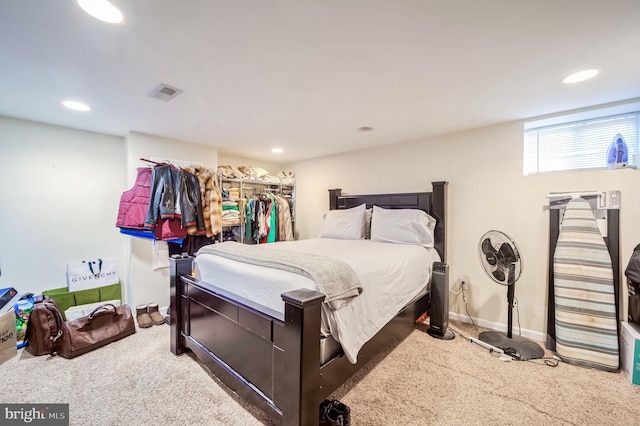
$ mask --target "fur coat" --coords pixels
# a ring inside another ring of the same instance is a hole
[[[202,205],[202,209],[206,230],[206,236],[210,238],[220,234],[222,230],[222,200],[220,188],[217,181],[216,176],[214,171],[208,168],[197,166],[193,168],[184,168],[188,171],[196,176],[199,182]],[[187,229],[188,235],[195,235],[197,230],[195,226]]]

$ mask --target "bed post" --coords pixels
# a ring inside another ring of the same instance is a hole
[[[175,355],[183,354],[186,350],[184,344],[184,339],[182,336],[182,294],[184,286],[180,277],[183,275],[191,275],[192,270],[193,256],[188,257],[170,257],[170,304],[169,308],[170,328],[170,346],[171,352]]]
[[[284,363],[287,373],[283,375],[282,392],[284,396],[282,411],[282,425],[313,425],[318,423],[319,416],[320,364],[320,340],[321,304],[325,298],[324,294],[309,289],[300,289],[282,294],[285,305],[284,350]]]
[[[339,196],[341,196],[341,190],[342,189],[339,188],[335,189],[329,189],[330,196],[329,198],[330,206],[329,210],[336,210],[338,207],[337,201]]]
[[[445,226],[446,218],[447,194],[447,186],[448,182],[444,181],[439,181],[435,182],[432,182],[432,199],[431,214],[437,221],[435,232],[435,247],[441,258],[441,262],[446,262]]]

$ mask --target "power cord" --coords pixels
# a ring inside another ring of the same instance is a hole
[[[516,296],[514,296],[514,301],[515,301],[514,305],[516,308],[517,315],[518,329],[518,335],[522,336],[521,335],[521,329],[519,313],[519,305],[518,300]]]
[[[459,295],[462,292],[464,284],[464,281],[462,281],[458,290],[456,291],[450,288],[449,291],[455,295]]]
[[[465,284],[466,284],[464,280],[461,280],[459,289],[457,291],[450,289],[448,290],[455,295],[460,295],[458,294],[462,293],[462,297],[465,304],[465,310],[469,319],[471,322],[475,330],[478,331],[478,329],[474,321],[469,312],[468,308],[468,304],[465,292]]]
[[[498,358],[502,361],[509,361],[513,360],[522,361],[528,361],[534,364],[542,366],[557,367],[561,360],[556,356],[550,357],[544,357],[537,359],[533,359],[523,360],[517,352],[512,348],[508,348],[502,353],[493,349],[487,345],[481,343],[476,339],[467,336],[450,325],[449,324],[449,329],[460,336],[464,339],[477,344],[488,349],[491,356]]]
[[[542,366],[545,365],[551,367],[556,367],[558,366],[560,362],[558,359],[551,357],[541,357],[543,358],[536,359],[532,359],[526,360],[534,364]],[[542,361],[543,363],[539,362],[537,361]]]
[[[465,308],[467,315],[471,321],[472,324],[475,330],[478,331],[478,329],[473,319],[470,314],[468,309],[468,305],[466,297],[464,290],[464,282],[461,283],[461,288],[463,300],[465,304]]]

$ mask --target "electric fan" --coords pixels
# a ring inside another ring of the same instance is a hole
[[[523,269],[523,262],[517,246],[509,236],[499,231],[490,230],[481,237],[478,249],[478,253],[482,267],[489,277],[498,284],[507,286],[508,315],[507,334],[494,331],[481,332],[478,337],[481,341],[501,349],[507,354],[523,360],[532,359],[538,359],[544,357],[544,350],[536,343],[519,335],[513,336],[512,330],[515,284],[520,277]]]

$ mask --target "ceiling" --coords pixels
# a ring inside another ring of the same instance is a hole
[[[132,131],[215,146],[222,152],[281,163],[421,138],[567,110],[640,97],[640,0],[397,0],[391,1],[351,0],[110,0],[126,15],[124,25],[105,24],[84,13],[73,0],[3,0],[0,9],[0,115],[122,136]],[[601,69],[597,78],[571,86],[559,82],[567,74],[586,68]],[[162,82],[185,91],[167,103],[153,98],[148,94]],[[77,113],[61,106],[63,99],[76,99],[91,105],[91,112]],[[282,154],[270,153],[275,145],[284,149]],[[362,126],[373,127],[372,132],[357,131]]]

